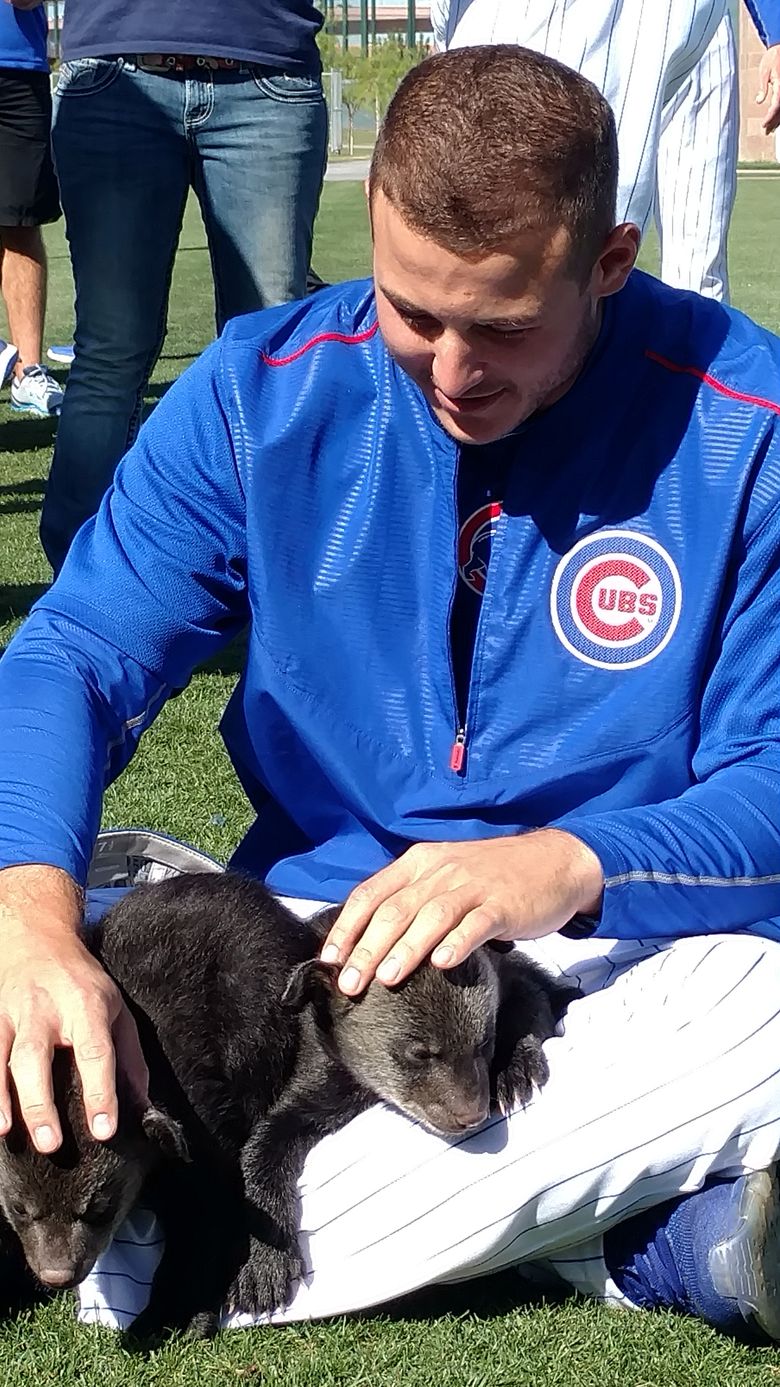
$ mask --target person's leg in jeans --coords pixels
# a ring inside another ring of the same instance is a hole
[[[304,296],[310,260],[313,226],[318,206],[327,155],[327,112],[318,77],[290,76],[257,66],[250,74],[213,73],[210,104],[190,127],[195,155],[193,182],[201,205],[213,266],[218,330],[232,316]]]
[[[188,149],[182,127],[184,87],[180,78],[139,72],[121,60],[84,59],[62,65],[55,97],[54,150],[76,287],[76,356],[67,384],[41,522],[41,540],[55,572],[60,568],[76,530],[96,510],[118,463],[138,429],[144,390],[164,338],[169,282],[188,189]]]

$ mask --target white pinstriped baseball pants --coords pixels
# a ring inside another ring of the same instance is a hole
[[[645,233],[654,210],[662,242],[661,278],[675,287],[695,290],[719,299],[728,297],[726,245],[736,186],[738,123],[737,58],[733,31],[725,0],[547,0],[432,0],[431,17],[439,48],[489,43],[517,43],[552,56],[581,72],[605,94],[616,116],[620,159],[617,219],[635,221]]]
[[[389,1108],[377,1105],[311,1151],[300,1182],[302,1246],[306,1273],[288,1306],[270,1317],[273,1322],[307,1320],[366,1308],[432,1283],[464,1280],[518,1264],[554,1272],[574,1288],[602,1299],[621,1300],[604,1264],[602,1238],[607,1228],[645,1207],[698,1188],[712,1173],[729,1174],[766,1167],[780,1148],[780,944],[744,935],[691,938],[669,943],[574,941],[555,935],[526,947],[544,965],[578,983],[585,995],[568,1009],[564,1034],[547,1042],[550,1082],[526,1109],[495,1119],[469,1138],[452,1142],[433,1136]],[[81,1319],[124,1328],[143,1307],[160,1250],[160,1236],[149,1215],[138,1210],[81,1289]]]

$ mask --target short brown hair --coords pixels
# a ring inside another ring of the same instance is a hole
[[[392,99],[377,141],[369,175],[370,196],[380,189],[410,227],[466,259],[495,250],[532,226],[564,226],[571,236],[575,273],[587,278],[614,223],[618,165],[615,123],[610,107],[592,83],[557,61],[519,46],[506,44],[457,49],[427,58],[407,74]]]

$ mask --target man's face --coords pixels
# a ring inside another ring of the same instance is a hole
[[[590,284],[582,286],[571,275],[569,234],[563,229],[527,231],[508,247],[467,261],[412,230],[380,191],[375,192],[371,207],[374,244],[374,273],[380,331],[391,355],[419,386],[443,429],[459,443],[484,444],[502,437],[537,410],[551,404],[564,393],[578,373],[598,331],[598,299]]]

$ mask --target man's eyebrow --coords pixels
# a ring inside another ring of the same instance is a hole
[[[405,314],[429,317],[433,316],[426,310],[417,305],[412,304],[396,294],[378,284],[381,293],[397,310]]]

